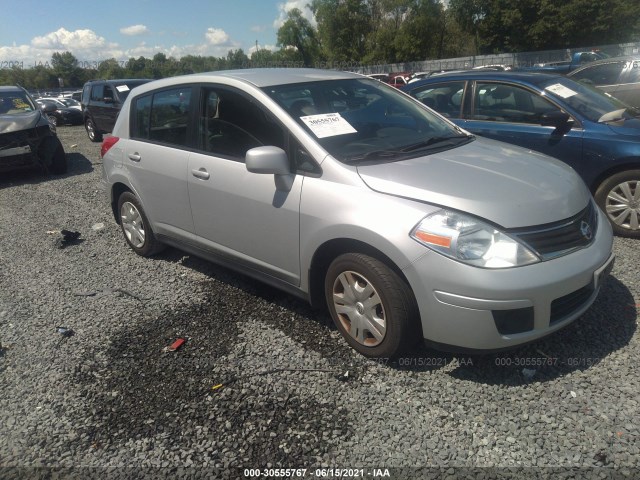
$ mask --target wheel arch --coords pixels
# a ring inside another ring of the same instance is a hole
[[[121,182],[117,182],[112,185],[111,190],[111,199],[110,203],[111,205],[112,213],[117,224],[119,225],[120,223],[118,212],[118,200],[124,192],[129,192],[135,195],[135,193],[130,187],[125,184]]]
[[[364,242],[349,238],[339,238],[326,241],[317,248],[312,258],[308,273],[309,297],[311,304],[316,308],[326,308],[324,298],[324,280],[329,266],[333,260],[342,254],[349,253],[361,253],[375,258],[383,263],[397,274],[408,286],[415,298],[415,293],[411,288],[409,281],[402,271],[391,258],[378,249]]]
[[[628,170],[640,169],[640,157],[628,157],[619,160],[615,165],[602,172],[593,180],[589,186],[591,193],[594,194],[602,183],[609,177]]]

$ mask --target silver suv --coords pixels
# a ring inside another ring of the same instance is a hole
[[[328,308],[340,332],[354,349],[369,357],[394,357],[419,338],[442,348],[489,350],[514,346],[545,336],[578,318],[593,302],[613,262],[611,227],[580,178],[570,167],[549,157],[469,134],[393,87],[359,75],[332,71],[263,69],[207,73],[159,80],[139,87],[127,98],[112,134],[102,145],[104,179],[114,214],[130,247],[139,255],[151,256],[167,244],[232,268]]]

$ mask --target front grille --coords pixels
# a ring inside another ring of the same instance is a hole
[[[594,290],[592,284],[590,284],[562,297],[553,300],[551,304],[550,323],[552,325],[562,320],[581,308],[588,300],[591,296]]]
[[[590,245],[595,237],[597,226],[597,211],[592,201],[588,206],[578,214],[566,220],[547,225],[524,229],[515,229],[509,232],[537,253],[542,259],[546,260],[567,254],[573,251]]]
[[[48,126],[40,127],[0,134],[0,148],[12,148],[32,144],[37,141],[39,137],[43,137],[48,135]]]

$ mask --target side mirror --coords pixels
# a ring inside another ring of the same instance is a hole
[[[51,102],[45,102],[41,104],[40,109],[43,113],[48,114],[54,112],[57,108],[55,104]]]
[[[245,157],[245,164],[248,171],[253,173],[262,174],[271,174],[275,175],[276,188],[279,190],[289,191],[293,183],[294,176],[291,172],[290,162],[285,151],[278,147],[272,146],[263,146],[248,150]]]
[[[566,127],[570,123],[571,119],[570,115],[566,113],[559,110],[555,110],[550,112],[549,112],[542,115],[540,123],[543,126],[552,126],[558,128]]]

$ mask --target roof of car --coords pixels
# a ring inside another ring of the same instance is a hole
[[[254,85],[259,88],[277,85],[303,83],[321,80],[331,80],[355,78],[366,78],[366,76],[353,73],[329,70],[296,68],[264,68],[262,69],[248,69],[221,71],[205,72],[188,75],[171,77],[155,81],[137,88],[143,91],[152,90],[160,87],[177,85],[185,83],[202,82],[213,82],[227,80],[234,80]]]
[[[579,71],[583,70],[588,67],[595,65],[605,64],[609,63],[613,63],[623,61],[627,62],[632,61],[640,61],[640,55],[636,54],[637,55],[629,55],[613,57],[606,58],[593,61],[583,65],[569,73],[566,75],[570,76]]]
[[[20,92],[24,91],[21,87],[15,86],[0,86],[0,92]]]
[[[553,73],[521,72],[512,70],[508,71],[501,71],[467,70],[458,72],[444,73],[424,79],[410,83],[410,88],[403,87],[403,90],[412,90],[417,87],[424,85],[442,82],[444,80],[465,80],[469,78],[484,80],[511,80],[525,82],[532,84],[539,84],[554,78],[565,77],[562,75]]]

